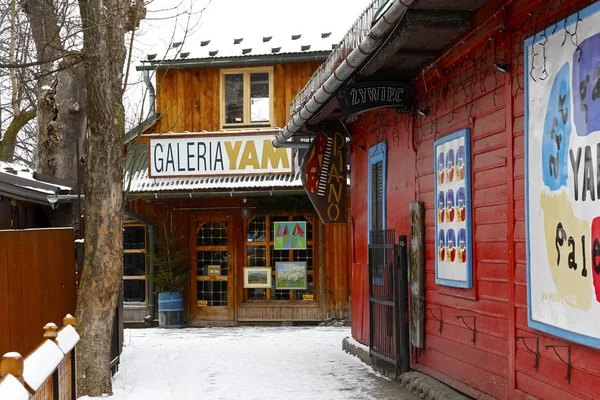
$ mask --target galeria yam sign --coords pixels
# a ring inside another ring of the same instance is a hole
[[[272,146],[272,135],[230,136],[207,136],[203,134],[193,134],[184,136],[176,135],[162,135],[150,138],[149,149],[149,157],[150,177],[157,178],[195,176],[216,176],[220,175],[285,174],[293,173],[293,160],[292,149],[277,149]]]

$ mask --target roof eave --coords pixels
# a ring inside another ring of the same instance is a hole
[[[193,59],[166,60],[147,62],[140,66],[136,66],[136,71],[153,70],[176,69],[209,68],[244,67],[263,65],[272,65],[289,63],[312,62],[324,62],[332,52],[330,50],[296,53],[282,53],[248,56],[217,57]]]

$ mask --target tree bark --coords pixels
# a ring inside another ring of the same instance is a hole
[[[36,169],[39,173],[76,182],[78,181],[78,169],[83,172],[79,174],[79,182],[85,182],[82,165],[85,164],[85,152],[84,145],[86,129],[86,103],[85,70],[81,53],[75,52],[65,53],[60,36],[60,26],[54,2],[46,0],[20,0],[21,5],[26,14],[30,24],[40,66],[38,81],[37,138],[38,145],[36,163]],[[57,227],[65,226],[79,228],[79,219],[76,204],[68,203],[49,213],[50,225]],[[81,155],[78,160],[76,154]]]
[[[124,124],[124,110],[122,100],[122,84],[125,55],[124,41],[126,14],[130,2],[123,0],[79,0],[84,36],[84,53],[86,72],[88,125],[89,131],[85,197],[85,247],[84,266],[80,284],[76,315],[81,339],[78,345],[77,357],[78,369],[78,395],[98,396],[112,393],[111,377],[109,369],[112,327],[122,275],[122,186],[123,176],[122,143]]]

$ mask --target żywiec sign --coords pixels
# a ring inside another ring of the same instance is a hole
[[[329,133],[319,132],[315,138],[305,157],[302,167],[302,180],[307,194],[323,223],[327,224],[334,223],[347,223],[347,198],[345,152],[345,146],[346,140],[344,135],[340,133]]]
[[[286,174],[293,173],[293,158],[292,149],[274,148],[272,144],[272,135],[224,136],[208,136],[204,134],[191,134],[187,135],[162,135],[150,138],[149,147],[149,176],[153,178],[232,175],[272,174]]]
[[[408,111],[412,104],[414,96],[407,83],[391,83],[373,82],[345,86],[338,96],[338,100],[341,110],[347,117],[357,115],[366,111],[378,108],[389,107],[395,108],[400,111]]]

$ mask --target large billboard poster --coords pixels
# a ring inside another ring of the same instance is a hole
[[[525,42],[525,97],[526,184],[528,311],[529,326],[569,340],[600,348],[600,12],[600,3],[593,5],[537,34]]]

